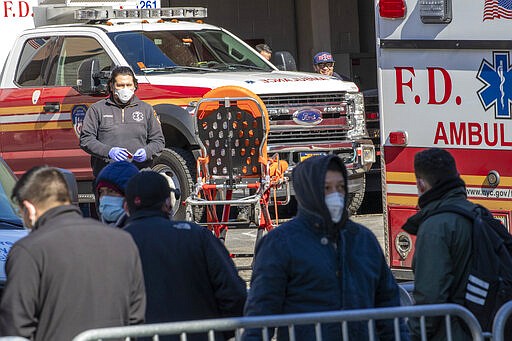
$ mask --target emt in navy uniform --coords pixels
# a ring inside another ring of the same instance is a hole
[[[152,106],[142,101],[134,94],[138,86],[137,80],[131,68],[124,66],[117,66],[112,72],[108,85],[110,96],[95,103],[89,107],[85,116],[80,137],[80,147],[91,155],[91,164],[95,178],[108,163],[116,161],[131,161],[140,169],[150,167],[153,158],[163,150],[165,142],[160,123]]]

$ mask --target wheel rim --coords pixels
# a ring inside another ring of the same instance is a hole
[[[171,195],[172,212],[173,217],[179,209],[182,201],[183,201],[183,193],[179,179],[174,170],[170,167],[166,165],[162,164],[158,164],[152,169],[163,176],[167,179],[170,188],[179,190],[180,194],[179,202],[176,202],[175,197]]]

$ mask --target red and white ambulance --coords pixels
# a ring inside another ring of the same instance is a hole
[[[455,157],[458,169],[467,186],[468,199],[487,207],[509,227],[512,205],[512,41],[512,1],[497,0],[375,0],[376,18],[377,50],[383,172],[383,192],[387,255],[395,275],[401,279],[412,279],[411,262],[414,251],[414,238],[401,229],[404,222],[417,211],[417,193],[413,165],[414,154],[428,147],[445,148]]]

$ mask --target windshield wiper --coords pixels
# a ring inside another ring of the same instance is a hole
[[[0,224],[3,224],[10,225],[15,227],[17,227],[12,229],[20,229],[20,231],[23,227],[22,221],[10,220],[4,218],[0,218]]]
[[[193,71],[212,72],[216,72],[219,70],[197,67],[184,66],[178,65],[174,65],[176,66],[156,67],[142,68],[141,71],[147,73],[166,71]]]
[[[257,70],[266,71],[266,68],[250,65],[234,63],[222,63],[218,65],[213,66],[218,69],[221,68],[231,69],[242,68],[254,70]]]

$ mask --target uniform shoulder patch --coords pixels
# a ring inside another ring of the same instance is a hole
[[[87,110],[87,106],[85,105],[79,104],[81,105],[75,105],[71,110],[71,118],[73,126],[74,131],[77,137],[80,137],[82,130],[83,123]]]

